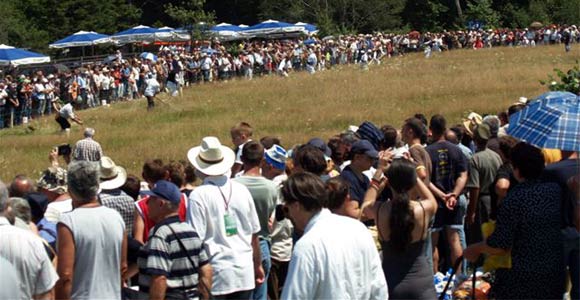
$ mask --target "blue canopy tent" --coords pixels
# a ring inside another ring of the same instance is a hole
[[[316,34],[318,33],[318,30],[316,26],[311,24],[300,22],[299,22],[294,25],[304,28],[304,30],[308,32],[309,35]]]
[[[244,37],[251,38],[273,38],[294,37],[307,34],[306,30],[302,27],[294,25],[289,23],[281,22],[274,20],[268,20],[263,22],[249,27],[244,29],[240,32]]]
[[[0,66],[7,67],[11,66],[14,67],[22,65],[35,64],[45,63],[50,62],[50,57],[45,55],[29,51],[22,49],[9,46],[2,44],[0,47]]]
[[[158,29],[147,26],[140,25],[117,33],[111,36],[111,39],[117,42],[122,44],[133,43],[140,43],[153,42],[155,39],[155,34]]]
[[[210,32],[214,35],[219,39],[223,41],[234,40],[240,38],[240,34],[238,33],[243,29],[238,26],[227,23],[221,23],[217,25],[210,28]]]
[[[180,42],[189,41],[190,39],[190,34],[188,33],[184,30],[176,29],[169,27],[164,27],[157,29],[154,35],[155,37],[155,41],[168,42]]]
[[[67,37],[57,41],[49,45],[50,48],[54,48],[58,49],[63,48],[77,47],[92,46],[98,44],[111,43],[110,36],[94,32],[80,31]]]

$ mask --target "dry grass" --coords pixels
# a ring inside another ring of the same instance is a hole
[[[129,173],[138,174],[145,158],[185,159],[188,148],[198,145],[202,136],[217,135],[223,143],[230,146],[229,127],[243,119],[254,126],[256,138],[268,135],[280,136],[286,146],[303,142],[314,136],[327,138],[352,124],[357,125],[367,119],[378,125],[391,124],[398,127],[405,118],[419,111],[428,116],[437,113],[444,114],[452,124],[471,111],[486,113],[497,113],[522,96],[533,97],[546,91],[538,82],[555,68],[568,69],[580,57],[578,47],[568,54],[559,46],[529,49],[501,48],[475,51],[469,50],[438,54],[426,60],[421,54],[386,60],[381,66],[371,66],[370,71],[364,72],[352,66],[322,72],[312,76],[304,73],[292,74],[290,78],[270,77],[251,81],[237,80],[224,83],[202,85],[187,89],[183,98],[166,99],[165,103],[158,101],[155,112],[147,113],[145,100],[113,105],[109,108],[101,107],[79,113],[86,126],[97,128],[96,138],[102,145],[106,154],[128,169]],[[73,143],[82,137],[82,127],[74,125],[69,138],[58,134],[58,124],[50,117],[32,122],[36,130],[28,133],[22,128],[0,131],[0,177],[7,181],[19,172],[35,177],[48,165],[47,156],[49,149],[59,143]]]

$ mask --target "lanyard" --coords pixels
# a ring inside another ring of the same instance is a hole
[[[227,199],[226,198],[223,192],[220,187],[216,185],[216,186],[220,192],[221,195],[224,201],[224,204],[226,212],[228,211],[230,202],[231,201],[232,191],[233,190],[231,182],[230,183],[230,191],[229,195]]]

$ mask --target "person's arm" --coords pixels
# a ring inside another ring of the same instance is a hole
[[[437,202],[434,195],[433,194],[421,179],[417,178],[417,183],[415,187],[415,188],[418,193],[425,210],[431,212],[431,214],[435,214],[436,211],[438,207]]]
[[[149,297],[150,300],[164,300],[165,298],[167,286],[166,276],[164,275],[152,275],[150,284]]]
[[[495,190],[497,197],[497,204],[500,205],[502,200],[506,197],[510,186],[510,182],[508,179],[502,178],[497,181],[495,186]]]
[[[445,201],[447,208],[452,210],[455,206],[457,204],[457,200],[459,196],[462,192],[464,188],[467,181],[467,171],[462,171],[460,175],[456,180],[454,189],[452,193],[445,195]]]
[[[259,245],[258,236],[257,234],[253,234],[252,237],[252,242],[253,258],[256,284],[261,284],[264,282],[265,278],[265,273],[262,265],[261,258],[261,250]]]
[[[126,232],[124,232],[123,236],[121,256],[121,264],[120,268],[121,274],[121,286],[123,286],[124,281],[128,279],[128,264],[127,260],[128,242],[128,237]]]
[[[465,249],[463,253],[464,258],[471,262],[476,262],[481,254],[496,255],[505,255],[509,253],[509,250],[491,247],[484,241],[472,245]]]
[[[139,209],[135,209],[134,215],[133,232],[133,238],[138,241],[142,244],[145,242],[143,236],[145,228],[144,220],[139,211]]]
[[[71,120],[80,125],[83,125],[83,121],[77,116],[75,116],[71,118]]]
[[[54,290],[52,289],[44,293],[38,294],[32,296],[32,299],[37,300],[51,300],[55,299]]]
[[[72,283],[74,274],[75,248],[73,235],[70,229],[65,225],[60,222],[57,226],[58,235],[57,244],[59,259],[57,267],[57,272],[59,276],[55,289],[57,299],[71,299]]]
[[[198,288],[199,292],[201,295],[201,299],[205,300],[210,299],[212,284],[213,268],[212,270],[211,264],[207,263],[206,263],[199,268],[199,281]]]
[[[360,207],[360,211],[359,220],[372,219],[376,219],[376,211],[374,203],[375,203],[377,198],[388,183],[388,179],[383,176],[384,172],[388,169],[390,163],[393,159],[394,155],[390,148],[379,153],[379,159],[378,163],[377,168],[374,174],[369,187],[365,194],[364,198]]]
[[[478,202],[479,200],[480,188],[476,187],[471,187],[473,188],[469,188],[469,202],[467,211],[466,220],[465,220],[468,225],[472,225],[475,221],[475,215],[477,207]]]

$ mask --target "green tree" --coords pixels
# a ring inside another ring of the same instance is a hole
[[[449,25],[448,23],[444,22],[444,19],[449,18],[448,11],[449,13],[449,7],[439,0],[408,0],[402,14],[404,23],[410,26],[411,29],[423,31],[440,31]]]
[[[165,5],[165,12],[182,27],[188,28],[191,34],[192,39],[199,38],[201,37],[203,33],[207,31],[207,27],[214,23],[214,12],[206,12],[203,8],[205,0],[182,0],[175,3],[169,3]]]
[[[476,20],[484,22],[487,27],[495,27],[499,26],[500,22],[500,17],[499,13],[492,8],[492,4],[491,0],[475,0],[467,4],[466,15],[467,20]]]
[[[0,10],[3,15],[0,19],[0,44],[5,44],[16,47],[29,48],[39,51],[46,50],[49,39],[48,33],[35,25],[19,8],[15,1],[9,0],[0,1]]]

